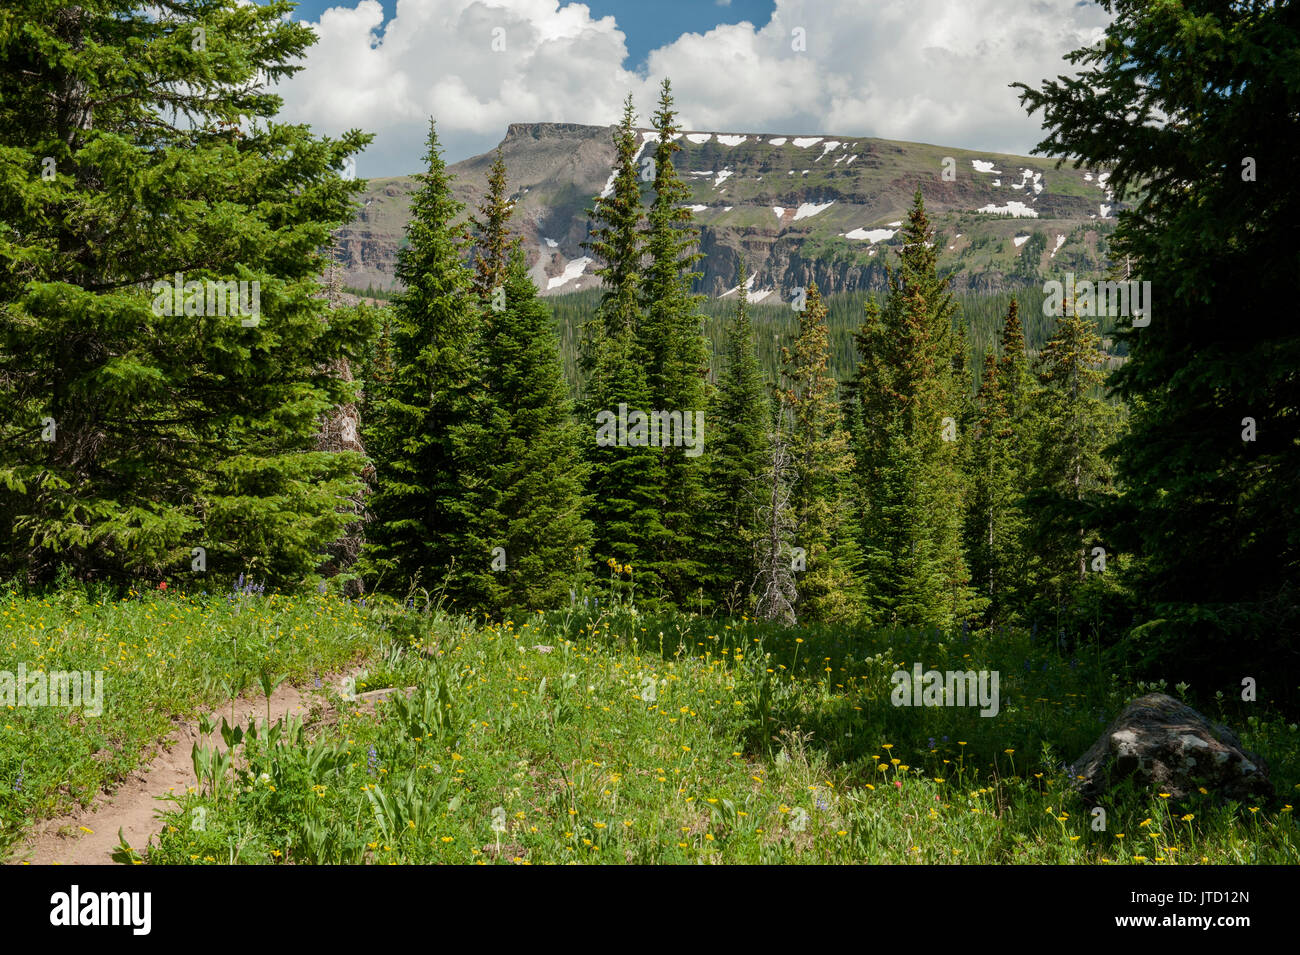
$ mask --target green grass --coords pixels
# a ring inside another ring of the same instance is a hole
[[[10,711],[0,743],[0,768],[8,785],[21,764],[24,789],[0,786],[6,835],[127,771],[176,715],[191,716],[222,701],[232,673],[271,666],[299,681],[365,657],[367,687],[415,687],[369,709],[336,699],[339,716],[308,725],[263,725],[236,747],[230,771],[213,770],[218,754],[198,752],[193,788],[174,798],[149,863],[557,862],[1294,863],[1300,859],[1290,805],[1300,774],[1300,733],[1274,714],[1224,713],[1214,700],[1199,702],[1206,715],[1226,718],[1270,763],[1281,799],[1275,806],[1218,805],[1209,795],[1175,808],[1154,793],[1132,794],[1111,807],[1104,831],[1066,786],[1061,764],[1079,755],[1126,700],[1146,689],[1104,672],[1093,652],[1065,654],[1024,632],[975,634],[779,627],[694,617],[646,618],[618,605],[598,616],[554,613],[475,628],[468,621],[373,603],[364,608],[331,596],[199,597],[154,592],[122,601],[95,601],[69,591],[47,599],[8,596],[0,613],[9,652],[29,665],[103,667],[109,676],[103,717],[77,720],[55,709]],[[926,668],[1000,671],[1001,711],[987,719],[975,709],[893,707],[889,675],[915,662]]]
[[[46,597],[24,597],[0,590],[0,669],[15,673],[20,662],[28,669],[98,671],[104,673],[103,713],[92,718],[76,707],[0,707],[0,846],[9,847],[31,823],[90,803],[102,787],[115,785],[137,766],[150,747],[171,732],[174,718],[194,718],[202,707],[210,707],[253,688],[264,674],[272,679],[285,675],[295,683],[338,668],[372,650],[380,620],[368,609],[335,596],[184,595],[152,590],[119,600],[77,589]]]

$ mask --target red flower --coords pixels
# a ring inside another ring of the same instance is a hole
[[[158,589],[165,591],[167,588],[167,583],[164,579],[164,581],[159,582]]]

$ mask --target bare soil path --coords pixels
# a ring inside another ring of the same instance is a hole
[[[202,740],[198,720],[182,722],[157,749],[153,757],[130,774],[111,794],[102,793],[91,807],[37,823],[11,852],[8,863],[82,865],[113,864],[112,853],[119,848],[119,829],[129,845],[142,854],[159,828],[158,812],[171,806],[157,797],[184,793],[195,781],[191,752],[194,744]],[[279,686],[270,699],[271,722],[292,714],[305,717],[314,705],[325,708],[323,689],[285,685]],[[268,710],[265,696],[239,698],[233,702],[236,723],[246,725],[251,717],[263,724]],[[229,721],[232,707],[229,701],[214,712],[219,727],[222,715]],[[222,746],[219,730],[202,739],[206,746]],[[355,670],[321,680],[338,687],[344,677],[359,672]]]

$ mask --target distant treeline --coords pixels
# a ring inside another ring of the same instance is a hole
[[[1012,299],[1018,303],[1030,355],[1039,352],[1050,336],[1056,319],[1044,315],[1042,307],[1046,295],[1039,286],[993,293],[964,292],[953,294],[959,322],[965,325],[969,350],[969,368],[976,376],[986,349],[997,349],[999,332]],[[862,322],[866,301],[884,302],[884,293],[863,290],[824,296],[828,312],[831,374],[843,381],[853,372],[856,360],[853,336]],[[599,288],[543,298],[556,317],[565,373],[575,394],[581,389],[583,378],[578,357],[582,326],[593,317],[603,295]],[[750,314],[754,329],[756,353],[767,380],[776,381],[781,345],[790,343],[798,327],[798,316],[788,303],[775,304],[770,301],[752,304]],[[734,299],[705,298],[699,311],[705,316],[704,333],[710,344],[710,378],[716,379],[727,318],[734,313]],[[1127,353],[1124,344],[1109,339],[1116,320],[1110,316],[1096,318],[1109,354],[1119,357]],[[368,286],[364,292],[352,288],[353,294],[388,302],[397,292]]]

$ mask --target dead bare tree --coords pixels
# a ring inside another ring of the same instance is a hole
[[[335,452],[348,451],[366,453],[359,432],[359,411],[354,402],[336,406],[322,417],[317,438],[317,450]],[[351,521],[340,538],[331,544],[328,550],[329,558],[323,570],[328,575],[338,574],[348,569],[358,557],[363,541],[366,514],[364,498],[368,488],[364,488],[341,507],[344,512],[356,515],[356,519]],[[324,294],[331,310],[342,307],[345,302],[339,270],[339,253],[336,236],[330,247],[330,264],[325,277]],[[328,371],[339,380],[350,382],[354,379],[347,359],[339,359],[329,364]],[[362,592],[360,580],[349,583],[348,592],[356,595]],[[362,475],[363,479],[369,478],[369,467]]]
[[[756,616],[760,619],[791,625],[795,623],[794,603],[797,598],[791,554],[790,540],[795,532],[794,516],[790,504],[794,471],[786,441],[778,424],[773,436],[770,468],[766,476],[768,488],[767,499],[761,510],[763,534],[756,542],[758,571],[752,589],[757,595]]]

